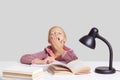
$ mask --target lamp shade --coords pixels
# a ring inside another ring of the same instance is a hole
[[[82,37],[79,41],[83,44],[90,48],[94,49],[96,44],[95,39],[93,36],[85,35],[87,36]]]
[[[98,33],[98,29],[96,28],[92,28],[89,33],[89,34],[82,37],[79,41],[88,47],[94,49],[96,45],[96,43],[95,39]]]

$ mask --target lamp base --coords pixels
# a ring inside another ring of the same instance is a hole
[[[97,67],[95,70],[96,73],[105,74],[111,74],[116,72],[116,70],[114,68],[110,69],[108,68],[110,67],[102,66],[101,67]]]

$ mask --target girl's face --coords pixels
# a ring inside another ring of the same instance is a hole
[[[65,43],[66,39],[65,34],[63,30],[61,28],[57,27],[53,28],[52,28],[49,33],[49,44],[51,41],[50,40],[50,36],[51,38],[54,34],[58,39],[60,41],[64,41]]]

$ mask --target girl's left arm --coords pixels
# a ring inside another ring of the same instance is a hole
[[[61,55],[61,58],[67,63],[71,62],[72,61],[78,59],[78,58],[75,54],[73,50],[68,50],[70,51],[65,51],[64,54]]]

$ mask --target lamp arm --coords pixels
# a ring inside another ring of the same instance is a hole
[[[107,45],[109,49],[110,56],[109,57],[109,68],[111,71],[112,67],[113,57],[113,51],[111,46],[109,42],[104,38],[98,34],[95,36],[100,39],[107,44]]]

